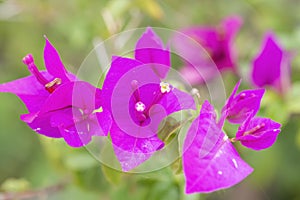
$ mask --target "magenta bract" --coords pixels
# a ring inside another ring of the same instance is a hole
[[[246,119],[250,114],[255,115],[258,111],[260,107],[260,103],[262,98],[265,91],[264,89],[246,90],[241,91],[240,93],[236,95],[239,86],[241,81],[239,81],[236,85],[222,110],[222,115],[221,119],[223,119],[227,118],[228,121],[232,123],[237,123],[237,124],[241,123],[246,120]]]
[[[288,89],[290,84],[290,76],[291,76],[290,72],[292,55],[288,52],[282,49],[275,37],[274,33],[268,33],[265,37],[263,45],[261,51],[253,61],[252,76],[252,80],[254,85],[258,87],[263,87],[270,86],[274,88],[279,92],[282,93]]]
[[[109,121],[110,117],[106,111],[100,112],[93,111],[101,107],[100,98],[101,91],[88,83],[87,82],[77,81],[75,75],[66,71],[58,53],[46,37],[46,44],[44,50],[44,60],[47,71],[40,72],[34,63],[33,56],[30,54],[24,57],[23,61],[27,66],[32,75],[24,78],[0,85],[0,92],[7,92],[15,94],[22,100],[30,113],[21,116],[21,119],[25,122],[35,131],[48,137],[59,138],[63,137],[68,144],[73,147],[80,147],[88,143],[93,135],[106,135],[110,125]],[[102,118],[107,119],[106,124],[101,122]],[[98,121],[102,123],[99,125]]]
[[[273,145],[276,140],[277,137],[280,132],[280,127],[282,126],[278,123],[271,120],[271,119],[259,117],[255,117],[249,116],[245,122],[239,127],[238,131],[234,140],[242,142],[240,143],[245,146],[254,150],[260,150],[268,148]]]
[[[123,170],[128,171],[136,167],[148,159],[151,155],[164,146],[164,143],[157,136],[159,125],[163,119],[172,113],[185,109],[195,109],[194,101],[192,96],[177,89],[168,83],[161,80],[161,78],[166,76],[170,67],[169,54],[168,50],[164,50],[159,38],[154,33],[149,27],[139,40],[135,54],[136,58],[134,59],[119,57],[114,57],[110,68],[106,76],[102,89],[103,107],[111,112],[113,123],[110,133],[115,152]]]
[[[233,41],[242,24],[241,18],[237,16],[232,16],[223,20],[219,26],[213,27],[195,27],[187,28],[180,31],[187,37],[178,36],[175,39],[175,46],[179,54],[183,59],[187,61],[184,68],[182,68],[181,73],[191,84],[197,84],[207,80],[215,76],[219,70],[229,69],[236,73],[236,57],[235,52],[233,46]],[[216,66],[217,67],[210,65],[210,58]],[[208,56],[203,53],[202,47],[208,55]]]
[[[247,163],[242,160],[228,138],[216,122],[216,114],[212,105],[207,101],[205,101],[202,106],[200,114],[193,122],[187,133],[183,149],[183,166],[186,183],[186,193],[205,192],[203,193],[211,192],[233,186],[241,181],[250,174],[253,170]]]

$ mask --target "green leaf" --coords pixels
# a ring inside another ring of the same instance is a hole
[[[184,124],[182,125],[184,126],[182,126],[178,135],[178,141],[179,155],[182,155],[183,153],[183,146],[185,139],[187,133],[192,123],[192,121],[188,121]]]
[[[107,8],[111,13],[114,17],[119,18],[119,17],[122,18],[124,14],[125,13],[126,13],[131,6],[132,2],[129,0],[112,0],[112,2],[111,0],[107,6]]]
[[[85,170],[89,169],[98,165],[97,161],[89,154],[85,152],[78,152],[78,153],[66,155],[64,162],[65,162],[66,167],[72,170],[77,171]]]
[[[266,92],[262,100],[261,107],[263,108],[258,115],[270,118],[282,124],[284,124],[286,123],[288,118],[289,118],[290,113],[288,111],[287,106],[288,104],[284,101],[283,97],[273,91],[269,90],[266,90]]]
[[[164,17],[164,13],[160,5],[154,0],[136,0],[136,1],[141,9],[145,12],[150,16],[155,19],[162,19]]]
[[[297,82],[293,84],[292,89],[288,96],[287,107],[288,112],[291,113],[300,113],[300,82]]]
[[[179,193],[177,188],[175,186],[174,188],[174,183],[165,181],[160,181],[153,185],[153,186],[151,189],[152,192],[150,192],[148,198],[146,198],[150,200],[165,199],[178,199]]]
[[[177,175],[181,173],[182,173],[183,168],[182,165],[182,160],[183,159],[179,158],[171,165],[171,167],[175,175]]]
[[[102,163],[101,167],[103,174],[107,181],[114,185],[119,185],[121,181],[122,175],[123,173],[114,169],[111,168],[103,164]]]
[[[167,142],[173,139],[172,135],[173,136],[181,125],[181,123],[177,121],[174,117],[166,117],[161,123],[159,128],[158,137],[163,141],[167,143],[169,143]]]
[[[300,127],[296,135],[296,144],[299,150],[300,148]]]
[[[28,190],[30,188],[30,184],[26,179],[22,178],[18,179],[11,178],[4,181],[5,182],[1,185],[1,189],[4,191],[9,192],[20,192]]]
[[[98,192],[104,192],[108,190],[110,185],[106,180],[104,176],[100,167],[101,166],[97,166],[89,169],[80,171],[76,171],[73,175],[74,175],[74,180],[77,185],[85,189],[86,190]]]

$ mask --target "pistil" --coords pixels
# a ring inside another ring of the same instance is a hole
[[[31,73],[32,75],[36,77],[37,81],[42,85],[43,85],[48,92],[51,93],[57,88],[57,86],[61,84],[61,80],[60,78],[56,78],[51,81],[47,80],[40,72],[36,66],[34,62],[33,56],[30,54],[29,54],[22,59],[24,60],[22,60],[25,65],[27,65],[28,69]]]
[[[30,54],[29,54],[23,58],[23,63],[28,66],[28,70],[30,71],[32,75],[34,75],[40,84],[45,85],[49,82],[39,71],[34,62],[33,56]]]
[[[243,136],[244,136],[255,133],[257,131],[265,126],[265,125],[266,124],[262,123],[258,125],[252,128],[252,129],[245,132],[244,132]]]

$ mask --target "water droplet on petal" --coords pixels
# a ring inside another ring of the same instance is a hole
[[[224,174],[223,173],[223,172],[219,170],[217,173],[220,175]]]

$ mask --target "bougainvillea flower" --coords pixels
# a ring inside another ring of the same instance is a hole
[[[152,58],[149,60],[144,60],[144,63],[136,59],[118,57],[114,57],[113,61],[104,81],[102,90],[103,108],[110,111],[113,119],[112,127],[110,133],[115,153],[124,171],[128,171],[136,167],[148,159],[151,155],[164,146],[164,142],[159,139],[157,135],[161,121],[170,114],[185,109],[195,109],[194,101],[192,96],[177,89],[168,83],[161,81],[161,78],[165,76],[169,69],[169,62],[163,63],[162,60],[168,60],[170,56],[163,51],[157,51],[154,63],[150,63]],[[155,38],[149,28],[138,42],[139,50],[135,52],[141,52],[145,55],[153,55],[153,48],[147,48],[142,51],[143,43],[152,41],[144,38]],[[163,52],[160,56],[157,52]],[[161,46],[156,47],[161,49]],[[153,68],[154,64],[157,67]]]
[[[170,66],[170,52],[168,48],[165,48],[163,43],[159,37],[154,32],[151,27],[148,27],[136,44],[135,51],[135,59],[140,61],[143,63],[151,63],[153,69],[157,75],[161,78],[165,78],[168,73]],[[165,66],[166,67],[162,67],[161,66],[156,64],[160,64]]]
[[[174,44],[178,54],[185,60],[187,61],[184,68],[182,68],[181,73],[192,84],[202,83],[205,80],[211,78],[217,74],[216,70],[222,70],[229,69],[236,73],[236,57],[235,52],[233,46],[233,41],[242,24],[241,18],[237,16],[232,16],[223,20],[219,26],[213,27],[209,27],[204,26],[187,28],[180,31],[186,36],[178,36]],[[213,61],[216,67],[211,64],[208,64],[208,59]],[[205,52],[201,49],[204,48]],[[207,52],[208,56],[206,54]]]
[[[249,116],[245,122],[240,126],[236,135],[236,138],[233,138],[234,141],[240,141],[242,145],[255,150],[261,150],[269,147],[273,145],[276,140],[277,137],[280,132],[280,127],[282,126],[278,123],[271,120],[272,119],[257,117],[252,117],[250,114]]]
[[[265,37],[265,41],[262,47],[261,51],[253,61],[252,78],[253,83],[258,87],[272,86],[279,92],[283,92],[289,87],[290,83],[290,68],[292,56],[289,52],[284,51],[278,43],[273,33],[268,33]]]
[[[106,136],[110,127],[110,119],[108,114],[103,109],[99,109],[101,106],[100,98],[101,94],[101,90],[96,88],[88,83],[81,81],[74,82],[70,82],[60,86],[48,97],[38,112],[21,115],[21,119],[27,123],[30,127],[38,132],[46,133],[50,138],[55,131],[59,137],[63,137],[67,144],[73,147],[80,147],[87,144],[91,141],[92,136]]]
[[[28,66],[28,70],[30,71],[32,75],[27,77],[23,78],[7,83],[1,84],[0,87],[0,92],[7,92],[16,94],[24,103],[30,112],[34,112],[38,111],[41,106],[50,94],[59,86],[69,82],[75,80],[75,76],[72,74],[66,71],[56,50],[46,38],[46,44],[44,50],[44,58],[45,64],[47,71],[39,71],[34,62],[33,57],[31,54],[28,55],[23,58],[23,62]]]
[[[240,93],[236,95],[239,86],[241,81],[239,81],[234,88],[231,94],[222,110],[222,113],[221,120],[227,118],[228,121],[232,123],[241,123],[246,120],[249,115],[251,114],[255,115],[258,111],[260,107],[260,103],[265,91],[264,89],[246,90],[241,91]]]
[[[216,114],[212,105],[207,101],[205,101],[202,106],[199,117],[194,120],[187,133],[183,148],[183,168],[186,181],[186,193],[203,192],[211,192],[230,187],[238,183],[248,176],[253,170],[248,164],[241,159],[231,142],[216,122]]]
[[[98,125],[97,130],[93,122],[98,122],[97,118],[101,118],[103,114],[93,113],[94,110],[100,107],[100,95],[101,91],[87,83],[77,81],[74,75],[66,71],[58,53],[46,37],[46,44],[44,50],[44,60],[47,71],[39,71],[35,64],[31,54],[24,57],[23,61],[27,66],[32,75],[24,78],[0,85],[0,92],[7,92],[15,94],[22,100],[30,113],[21,116],[21,119],[25,122],[35,131],[48,137],[59,138],[63,137],[70,146],[77,147],[84,145],[90,140],[92,134],[104,135],[109,128],[105,126],[105,132]],[[73,92],[74,89],[81,88],[83,95],[79,95]],[[109,120],[109,116],[104,118]],[[84,130],[85,127],[89,130]]]

